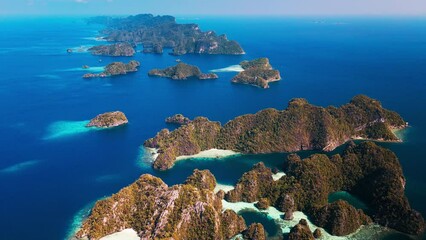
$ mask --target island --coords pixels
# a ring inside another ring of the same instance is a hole
[[[176,114],[170,117],[167,117],[165,120],[166,123],[180,125],[186,125],[190,123],[192,121],[189,118],[184,116],[185,115],[180,114]]]
[[[138,67],[140,66],[140,62],[139,62],[135,60],[131,60],[130,62],[126,64],[122,62],[114,62],[106,66],[105,69],[106,70],[101,73],[88,73],[83,75],[83,78],[93,78],[102,77],[100,78],[107,77],[120,75],[124,75],[131,72],[135,72],[138,71]]]
[[[330,151],[352,139],[368,139],[386,141],[400,141],[391,130],[405,128],[407,124],[398,113],[383,108],[379,101],[363,95],[357,95],[349,103],[339,107],[330,106],[326,108],[312,105],[302,98],[292,99],[289,103],[287,109],[281,111],[276,109],[269,108],[254,114],[249,114],[237,117],[222,126],[219,122],[211,121],[204,117],[198,117],[188,124],[184,125],[173,131],[166,129],[161,130],[156,136],[143,142],[145,147],[157,149],[159,154],[153,162],[154,169],[166,170],[172,167],[177,157],[193,155],[211,149],[218,149],[231,150],[239,153],[250,154],[284,152],[294,152],[302,150],[311,150]]]
[[[186,179],[185,183],[172,186],[167,186],[161,179],[145,173],[135,182],[107,199],[98,201],[76,235],[76,239],[83,239],[96,240],[108,235],[127,229],[133,229],[141,239],[173,239],[177,240],[222,239],[229,239],[234,236],[241,233],[247,229],[244,219],[231,210],[222,211],[222,198],[213,192],[216,185],[216,178],[207,170],[194,170],[193,174]]]
[[[236,75],[231,81],[234,83],[238,83],[247,84],[255,86],[262,88],[269,88],[269,83],[281,80],[280,72],[278,70],[274,70],[271,65],[268,58],[261,58],[250,61],[244,61],[240,63],[241,67],[245,70]]]
[[[124,42],[122,43],[117,43],[109,45],[105,45],[95,46],[88,49],[93,55],[112,56],[124,56],[129,57],[134,56],[135,52],[134,47],[129,43]]]
[[[395,154],[391,151],[379,146],[372,142],[364,142],[357,145],[350,141],[343,153],[330,156],[323,154],[314,154],[302,160],[297,154],[289,154],[286,159],[282,159],[283,169],[286,174],[277,179],[273,178],[272,170],[260,162],[254,165],[252,169],[242,175],[233,189],[227,192],[215,190],[217,186],[216,179],[210,171],[195,169],[183,184],[168,186],[160,179],[149,174],[144,174],[135,182],[109,197],[97,202],[75,236],[76,239],[96,240],[109,235],[118,233],[126,229],[141,239],[171,239],[180,240],[217,239],[240,239],[265,240],[266,234],[263,225],[259,223],[254,223],[247,227],[245,220],[228,206],[233,203],[252,203],[265,199],[280,213],[278,219],[282,218],[287,219],[295,210],[305,212],[316,228],[312,234],[306,219],[302,219],[292,227],[287,239],[314,239],[326,234],[343,236],[356,232],[362,225],[379,224],[412,235],[421,235],[425,229],[425,222],[421,214],[411,208],[404,192],[405,182],[401,166]],[[329,194],[343,189],[359,197],[366,202],[369,208],[366,212],[351,205],[346,200],[328,201]]]
[[[354,232],[362,225],[367,225],[373,223],[392,228],[404,233],[412,235],[421,235],[425,229],[425,222],[421,214],[411,208],[404,191],[406,182],[399,160],[393,152],[372,142],[363,142],[357,145],[353,142],[349,142],[342,154],[335,154],[330,157],[324,154],[314,154],[302,160],[297,154],[290,154],[283,163],[285,175],[276,181],[272,178],[272,171],[262,163],[258,163],[238,180],[234,189],[225,194],[225,199],[230,202],[255,202],[264,198],[279,210],[288,215],[297,210],[305,212],[315,225],[323,228],[332,235],[343,236]],[[328,197],[331,193],[344,190],[360,198],[369,207],[365,213],[362,209],[357,209],[344,200],[338,200],[334,202],[329,202]]]
[[[115,111],[113,112],[109,112],[97,115],[95,118],[91,119],[89,123],[85,126],[87,127],[108,128],[110,128],[120,126],[128,123],[128,120],[124,113],[119,111]]]
[[[201,80],[212,79],[217,79],[218,77],[216,74],[212,73],[202,73],[200,69],[196,66],[191,65],[181,62],[180,61],[177,65],[163,69],[153,69],[148,72],[149,77],[150,76],[161,77],[170,78],[174,80],[185,80],[189,78],[197,78]]]
[[[164,48],[172,48],[172,55],[197,54],[216,54],[237,55],[246,53],[236,41],[229,40],[225,35],[218,35],[213,31],[204,32],[200,30],[199,26],[195,24],[178,24],[173,16],[155,16],[151,14],[141,14],[123,18],[103,17],[97,17],[89,19],[89,23],[105,24],[106,28],[102,32],[106,40],[112,42],[129,42],[137,44],[142,44],[144,48],[143,52],[148,53],[162,53]]]

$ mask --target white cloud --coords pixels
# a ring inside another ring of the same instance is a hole
[[[80,3],[88,3],[88,0],[75,0],[75,2]]]

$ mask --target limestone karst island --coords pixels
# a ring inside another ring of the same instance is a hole
[[[1,143],[0,148],[0,240],[45,239],[81,240],[426,240],[426,162],[422,151],[426,145],[426,77],[426,2],[422,0],[346,0],[195,1],[143,0],[62,0],[0,1],[0,66]]]

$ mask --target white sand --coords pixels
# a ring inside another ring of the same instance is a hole
[[[228,185],[217,183],[215,188],[214,191],[216,193],[220,191],[221,190],[222,190],[226,193],[231,190],[234,189],[234,186],[230,185]]]
[[[372,232],[370,227],[362,227],[354,233],[347,236],[341,237],[337,236],[333,236],[328,233],[322,228],[318,227],[308,220],[308,217],[302,212],[297,211],[293,213],[293,220],[288,221],[283,219],[284,213],[280,211],[274,207],[270,207],[266,210],[260,210],[255,207],[256,202],[250,203],[242,202],[232,203],[222,199],[223,210],[230,209],[237,213],[244,210],[266,213],[268,218],[272,219],[280,226],[283,233],[289,233],[292,227],[299,223],[300,219],[306,219],[311,230],[312,231],[318,228],[320,229],[323,235],[322,239],[338,240],[353,239],[358,239],[358,236],[368,235]],[[375,230],[377,232],[377,226]],[[382,227],[378,227],[382,229]]]
[[[159,154],[158,153],[158,149],[154,148],[151,148],[145,147],[145,150],[150,154],[153,161],[155,161]]]
[[[197,154],[192,155],[188,155],[180,156],[176,158],[176,161],[192,158],[222,158],[231,156],[235,155],[239,155],[240,154],[231,150],[214,149],[210,149],[210,150],[203,151]]]
[[[282,177],[286,175],[284,172],[279,172],[275,174],[272,174],[272,177],[274,181],[277,181],[278,180]]]
[[[222,68],[218,69],[210,70],[210,72],[241,72],[245,70],[239,65],[232,65],[225,68]]]
[[[100,240],[140,240],[140,239],[136,232],[132,229],[127,229],[123,230],[101,238]]]

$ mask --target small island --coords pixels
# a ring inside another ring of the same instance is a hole
[[[88,49],[93,55],[112,56],[124,56],[129,57],[134,56],[135,53],[134,46],[128,43],[114,43],[116,44],[95,46]]]
[[[96,74],[94,73],[88,73],[83,75],[83,78],[93,78],[102,77],[100,78],[107,77],[120,75],[124,75],[131,72],[135,72],[138,71],[138,67],[140,66],[140,62],[139,62],[135,60],[131,60],[130,62],[126,64],[122,62],[114,62],[110,64],[107,65],[104,72]]]
[[[212,79],[217,79],[218,77],[216,74],[212,73],[202,73],[200,69],[196,66],[191,65],[183,63],[184,62],[179,62],[177,65],[163,69],[153,69],[149,71],[148,75],[150,76],[161,77],[170,78],[174,80],[185,80],[189,78],[197,78],[201,80]]]
[[[101,32],[106,35],[105,40],[112,42],[131,42],[137,44],[142,44],[144,48],[143,53],[154,53],[161,54],[164,48],[172,48],[172,55],[197,54],[212,54],[239,55],[245,53],[241,46],[235,41],[230,40],[224,35],[218,35],[213,31],[204,32],[200,30],[199,26],[195,24],[178,24],[174,16],[155,16],[151,14],[141,14],[123,18],[105,17],[96,17],[89,19],[89,23],[103,24],[107,28]]]
[[[255,86],[262,88],[269,88],[269,83],[281,80],[280,72],[278,70],[274,70],[270,64],[268,58],[261,58],[250,61],[244,61],[240,63],[241,67],[245,70],[241,72],[231,80],[234,83],[238,83],[247,84]]]
[[[165,120],[166,123],[180,125],[186,125],[192,122],[191,121],[188,117],[186,117],[181,114],[176,114],[170,117],[167,117]]]
[[[87,127],[108,128],[110,128],[120,126],[128,123],[128,120],[124,113],[119,111],[115,111],[113,112],[109,112],[97,115],[96,117],[91,120],[90,121],[86,126]]]

